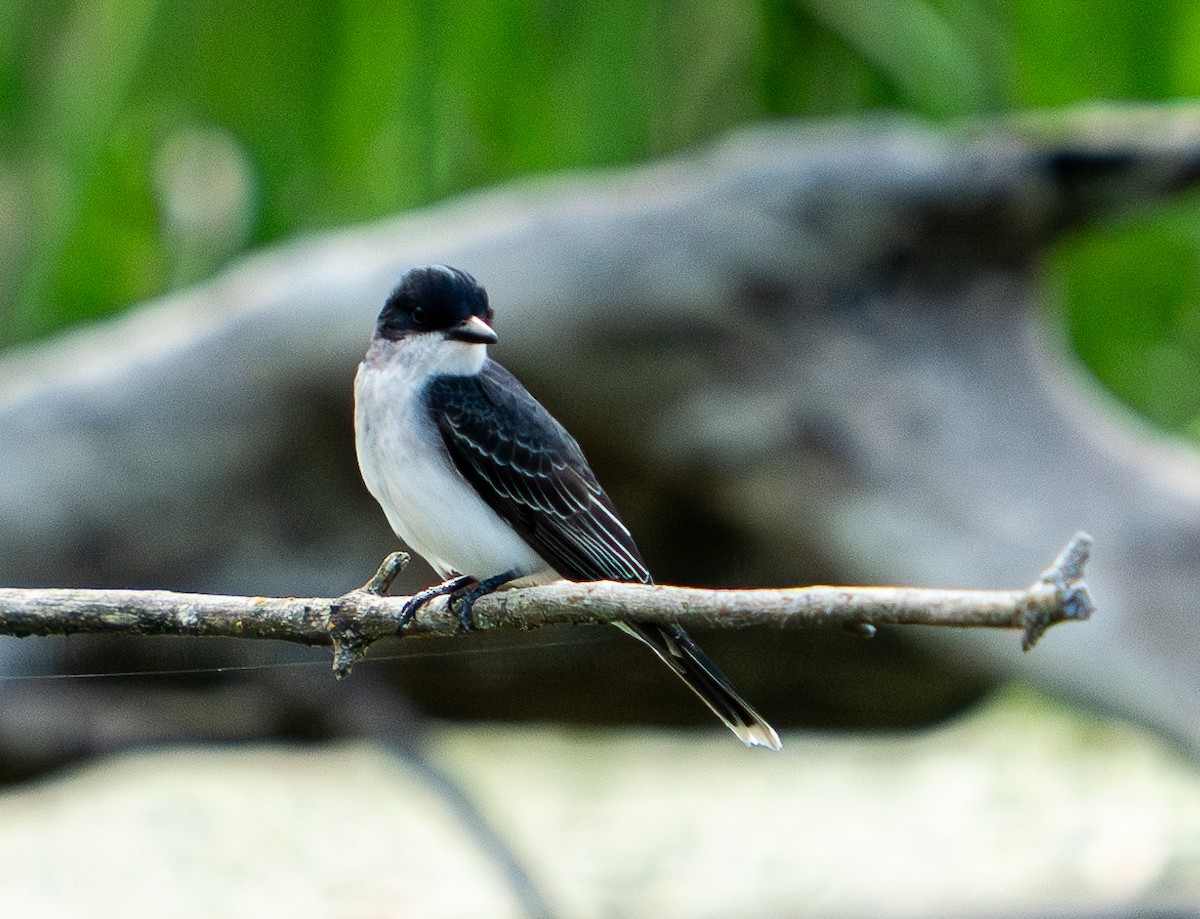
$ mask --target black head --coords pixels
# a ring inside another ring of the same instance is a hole
[[[393,340],[419,333],[442,332],[446,337],[470,343],[491,344],[497,340],[491,325],[493,313],[489,306],[486,291],[466,271],[442,265],[417,267],[407,270],[388,298],[379,316],[376,330],[378,335]]]

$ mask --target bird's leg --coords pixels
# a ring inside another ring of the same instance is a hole
[[[464,575],[458,575],[420,591],[412,596],[403,606],[401,610],[397,631],[402,630],[420,609],[424,605],[437,597],[454,593],[475,582],[474,578]]]
[[[387,593],[396,577],[406,568],[410,560],[409,554],[402,551],[394,551],[385,558],[375,573],[361,589],[362,591],[382,596]]]
[[[473,630],[472,612],[475,602],[481,597],[495,590],[504,584],[520,576],[521,572],[517,570],[511,570],[478,582],[472,587],[461,592],[451,599],[451,608],[456,614],[465,631]]]

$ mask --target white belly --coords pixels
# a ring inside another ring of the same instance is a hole
[[[381,505],[395,533],[426,560],[445,578],[455,571],[480,580],[515,570],[520,575],[545,574],[537,580],[557,578],[543,559],[513,529],[481,499],[440,448],[440,435],[416,397],[415,381],[425,375],[422,359],[397,361],[393,349],[415,343],[375,341],[359,369],[355,387],[356,450],[366,486]],[[483,346],[440,341],[436,346],[484,351]]]

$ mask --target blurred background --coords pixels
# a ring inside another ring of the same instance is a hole
[[[0,6],[0,533],[0,582],[332,596],[362,583],[394,541],[356,476],[349,422],[350,378],[390,279],[414,260],[459,261],[493,291],[504,358],[579,436],[662,581],[703,585],[892,582],[1008,587],[1030,582],[1077,527],[1097,533],[1100,622],[1058,629],[1024,662],[1014,635],[976,641],[888,631],[872,642],[838,633],[708,635],[703,644],[785,736],[781,757],[743,751],[635,645],[580,629],[379,647],[346,684],[333,684],[323,653],[219,641],[4,640],[0,706],[0,896],[30,914],[127,915],[1200,916],[1200,697],[1194,579],[1200,572],[1200,204],[1187,190],[1200,172],[1200,7],[1178,0],[768,0],[764,2],[235,2],[231,0],[12,0]],[[432,575],[418,563],[398,590],[414,590]],[[711,246],[709,220],[742,241]],[[690,204],[711,186],[721,209]],[[775,208],[773,186],[802,189]]]
[[[13,0],[0,13],[0,346],[24,342],[205,278],[240,253],[289,236],[375,218],[519,175],[629,163],[691,147],[737,125],[778,116],[826,117],[888,108],[943,122],[1089,101],[1174,100],[1200,93],[1200,11],[1186,1],[876,0],[768,2],[488,3],[287,3],[166,0],[27,3]],[[1195,205],[1185,204],[1133,224],[1083,232],[1055,248],[1048,273],[1076,349],[1106,384],[1158,424],[1187,434],[1199,414]],[[1141,308],[1132,316],[1127,306],[1134,292]]]

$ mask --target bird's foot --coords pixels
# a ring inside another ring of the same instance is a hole
[[[510,571],[479,581],[473,586],[460,592],[453,596],[450,602],[452,611],[456,614],[464,631],[472,631],[474,627],[472,612],[475,602],[483,596],[494,591],[501,586],[519,576],[521,572],[515,571]]]
[[[402,551],[396,551],[391,553],[385,558],[369,581],[360,588],[361,591],[381,596],[387,593],[395,579],[407,566],[410,560],[409,554]]]
[[[465,575],[459,575],[420,591],[407,600],[402,608],[397,628],[398,633],[404,628],[424,605],[437,597],[455,593],[475,583],[475,579]]]

